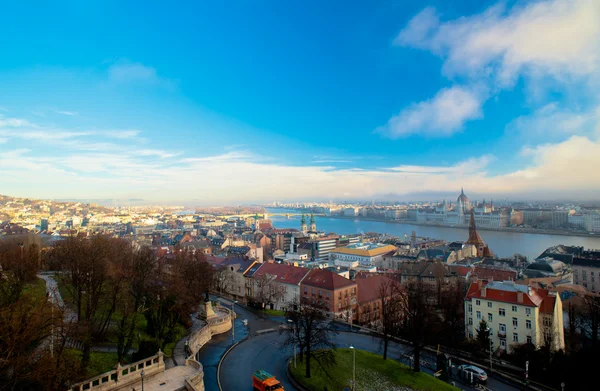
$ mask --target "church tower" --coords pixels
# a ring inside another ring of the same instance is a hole
[[[314,215],[315,214],[311,213],[310,218],[310,230],[311,232],[315,232],[317,231],[316,226]]]
[[[475,218],[473,209],[471,209],[470,214],[469,237],[466,243],[475,246],[477,250],[477,256],[485,258],[493,258],[494,255],[487,245],[483,240],[476,230]]]
[[[302,233],[306,233],[307,231],[306,219],[304,213],[302,213],[301,222],[301,231]]]

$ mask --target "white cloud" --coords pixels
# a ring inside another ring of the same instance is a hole
[[[18,128],[27,126],[31,126],[31,125],[27,120],[16,118],[5,118],[0,115],[0,128]]]
[[[465,75],[478,78],[492,78],[497,85],[505,87],[513,85],[519,75],[524,74],[531,76],[549,76],[559,79],[597,75],[600,63],[600,2],[595,0],[550,0],[532,2],[506,10],[502,5],[497,5],[480,14],[441,23],[434,9],[427,8],[413,18],[394,40],[395,44],[429,50],[445,59],[444,70],[447,75]]]
[[[163,87],[170,88],[174,87],[174,83],[170,80],[168,80],[159,76],[155,68],[140,63],[136,63],[125,61],[121,61],[121,62],[111,65],[108,70],[109,81],[116,84],[137,84],[161,86]]]
[[[0,136],[0,144],[6,143],[8,140],[7,138],[1,138]]]
[[[506,128],[507,136],[520,142],[533,143],[544,139],[546,143],[551,142],[563,141],[573,135],[581,135],[594,137],[600,127],[600,106],[587,110],[575,110],[561,107],[557,102],[552,102],[532,112],[531,114],[518,117],[509,123]]]
[[[482,117],[481,104],[481,97],[471,90],[457,86],[438,91],[434,98],[414,104],[402,110],[399,114],[392,117],[385,126],[379,128],[375,131],[392,138],[405,137],[414,134],[420,134],[432,136],[448,136],[461,130],[465,122]]]
[[[59,110],[55,112],[58,114],[60,114],[68,116],[77,116],[78,114],[78,113],[71,111],[67,111]]]

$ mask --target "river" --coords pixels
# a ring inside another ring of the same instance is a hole
[[[529,260],[533,260],[549,247],[560,244],[579,246],[595,249],[600,248],[600,237],[591,237],[565,236],[516,232],[508,232],[480,230],[479,234],[497,256],[502,257],[509,257],[516,253],[527,256]],[[358,234],[368,232],[375,232],[400,237],[405,234],[409,236],[414,229],[417,236],[441,239],[448,241],[464,241],[468,239],[468,229],[462,228],[439,227],[415,225],[403,223],[396,223],[381,221],[354,220],[320,216],[315,216],[318,231],[333,232],[340,234]],[[300,229],[300,217],[269,216],[276,228],[293,228]],[[267,208],[267,213],[299,213],[294,210]],[[307,224],[309,223],[307,215]]]

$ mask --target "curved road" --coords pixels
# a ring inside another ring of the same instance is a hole
[[[264,369],[276,376],[280,380],[286,391],[296,389],[288,382],[285,372],[286,359],[293,355],[292,349],[281,349],[281,343],[284,338],[277,333],[269,333],[251,338],[241,343],[232,350],[222,362],[220,374],[220,382],[224,391],[239,391],[252,390],[251,375],[257,369]],[[346,347],[353,345],[358,349],[382,354],[382,346],[379,340],[367,335],[357,333],[341,332],[333,338],[338,347]],[[389,346],[388,355],[392,358],[400,358],[404,354],[410,354],[410,348],[400,344],[391,342]],[[494,379],[490,378],[486,386],[493,390],[517,390]],[[430,352],[422,351],[422,359],[429,363],[432,368],[435,364],[435,357]],[[424,372],[431,374],[433,371],[427,368],[423,368]],[[471,390],[471,387],[461,386],[462,389]]]

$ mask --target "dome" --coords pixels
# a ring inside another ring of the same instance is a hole
[[[470,202],[469,201],[468,197],[464,194],[464,190],[462,189],[461,188],[461,193],[457,199],[457,204],[461,204],[465,205]]]

